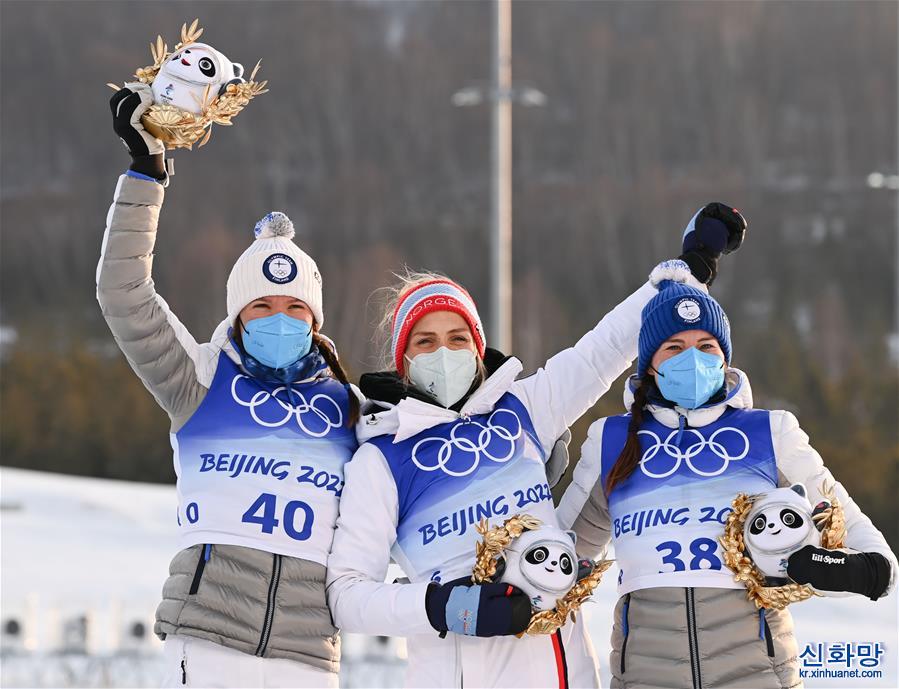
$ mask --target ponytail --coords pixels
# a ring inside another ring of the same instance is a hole
[[[350,386],[348,375],[342,366],[330,341],[316,331],[312,335],[313,345],[317,347],[320,354],[329,368],[334,378],[341,382],[347,390],[349,412],[346,426],[353,428],[360,417],[360,401]]]
[[[607,496],[611,493],[615,486],[628,478],[639,465],[642,455],[638,432],[643,422],[644,409],[648,398],[649,391],[654,384],[652,374],[646,373],[639,381],[630,410],[631,418],[628,428],[627,440],[621,452],[607,477],[604,489]]]

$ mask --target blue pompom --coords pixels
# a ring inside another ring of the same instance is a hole
[[[295,234],[295,230],[291,221],[286,214],[278,211],[272,211],[266,215],[256,223],[254,230],[255,237],[259,239],[263,238],[284,237],[291,240]]]

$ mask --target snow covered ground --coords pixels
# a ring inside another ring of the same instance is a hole
[[[172,554],[176,548],[174,487],[73,477],[0,467],[0,613],[2,617],[2,671],[0,686],[158,686],[160,644],[151,633],[153,615]],[[801,651],[807,643],[880,642],[886,651],[877,669],[884,671],[881,679],[806,679],[806,687],[899,687],[897,668],[897,599],[895,595],[876,603],[858,598],[812,600],[792,607]],[[396,687],[402,680],[401,666],[405,651],[403,642],[348,635],[344,641],[344,687]],[[584,607],[602,666],[608,656],[610,616],[616,597],[614,568],[601,585],[593,602]],[[604,684],[608,682],[608,670],[603,666]],[[830,662],[828,670],[842,667]]]

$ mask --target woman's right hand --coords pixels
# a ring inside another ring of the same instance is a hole
[[[427,591],[425,605],[429,621],[433,628],[441,633],[450,632],[470,636],[487,637],[519,634],[525,631],[530,621],[532,613],[531,602],[528,596],[518,588],[501,582],[497,583],[472,584],[471,577],[464,577],[445,584],[432,584]]]
[[[148,133],[140,121],[141,117],[153,103],[152,91],[148,85],[139,83],[129,83],[113,95],[110,101],[114,130],[126,147],[132,158],[130,170],[162,181],[166,175],[164,160],[165,147],[162,141]]]

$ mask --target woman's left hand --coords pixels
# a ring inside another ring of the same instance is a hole
[[[890,563],[881,553],[850,553],[807,545],[788,557],[787,574],[799,584],[810,584],[813,588],[824,591],[861,593],[875,601],[886,591],[890,580]]]
[[[710,286],[717,276],[718,263],[720,256],[731,253],[739,249],[744,239],[747,226],[746,220],[737,209],[722,203],[714,202],[708,204],[695,214],[684,231],[681,259],[689,265],[692,273],[700,281]]]

